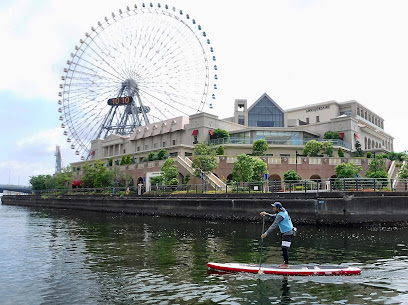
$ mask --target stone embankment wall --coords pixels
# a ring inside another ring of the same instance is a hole
[[[260,220],[259,212],[265,210],[271,212],[271,203],[278,200],[286,207],[295,223],[302,224],[336,225],[351,226],[371,225],[378,226],[408,226],[408,193],[293,193],[291,194],[260,194],[256,195],[240,194],[233,194],[207,195],[203,194],[189,195],[157,196],[139,196],[122,198],[118,197],[94,195],[90,196],[79,195],[67,196],[51,196],[47,197],[35,196],[2,196],[2,202],[6,205],[13,205],[46,208],[67,209],[136,214],[143,215],[154,215],[180,217],[187,217],[211,219],[222,219],[256,221]]]

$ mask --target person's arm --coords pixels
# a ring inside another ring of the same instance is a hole
[[[279,223],[283,220],[283,216],[279,215],[277,215],[274,221],[270,227],[269,227],[265,233],[260,236],[263,238],[264,238],[275,229],[278,227]]]
[[[260,215],[265,216],[269,216],[271,218],[275,218],[276,216],[276,214],[271,214],[264,211],[260,213]]]

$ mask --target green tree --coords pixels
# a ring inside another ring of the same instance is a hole
[[[44,181],[45,189],[56,189],[56,181],[55,177],[51,176],[52,175],[47,175],[45,180]]]
[[[338,155],[340,158],[344,158],[345,155],[343,150],[340,146],[338,149]]]
[[[214,155],[215,157],[216,153],[216,147],[213,145],[207,145],[203,142],[199,142],[194,148],[194,154],[197,156]]]
[[[161,149],[157,154],[158,159],[160,160],[164,160],[168,158],[169,156],[168,151],[165,149]]]
[[[101,160],[94,160],[93,164],[85,163],[82,168],[84,173],[81,179],[81,184],[83,187],[94,188],[108,187],[113,186],[114,178],[114,173],[108,169],[104,166],[104,162]]]
[[[267,150],[269,146],[268,145],[267,141],[263,139],[259,139],[259,140],[254,141],[252,147],[253,151],[252,155],[257,156],[263,156]]]
[[[121,160],[120,165],[127,165],[131,164],[131,159],[130,155],[124,155]]]
[[[404,152],[396,153],[398,152],[391,152],[393,151],[389,152],[385,155],[385,159],[386,158],[392,161],[403,161],[405,156],[406,156],[406,153]]]
[[[150,152],[148,155],[148,161],[153,161],[158,160],[158,156],[156,152]]]
[[[324,139],[341,139],[341,135],[337,132],[327,131],[324,135]]]
[[[254,157],[244,154],[237,156],[237,160],[234,164],[233,171],[233,180],[239,182],[255,182],[262,181],[265,173],[267,173],[267,164],[258,158]]]
[[[172,180],[174,183],[174,179],[177,179],[178,177],[177,165],[176,165],[174,160],[169,158],[170,159],[166,159],[162,167],[161,168],[161,174],[163,183],[167,185],[172,184]]]
[[[117,167],[116,167],[111,170],[114,182],[116,179],[117,183],[116,185],[120,187],[126,187],[132,184],[133,183],[133,179],[132,176],[127,173],[123,170],[122,170]]]
[[[233,180],[239,182],[250,182],[254,174],[253,163],[253,157],[250,156],[245,154],[242,154],[237,156],[237,160],[234,164],[233,169]]]
[[[402,166],[398,173],[398,175],[399,179],[408,179],[408,165],[406,162],[405,165]]]
[[[307,142],[303,151],[303,155],[313,157],[318,155],[322,149],[322,143],[315,140],[311,140]]]
[[[359,173],[362,169],[361,166],[356,166],[352,163],[344,163],[343,161],[343,163],[336,166],[335,170],[337,178],[355,178]]]
[[[229,138],[230,136],[229,132],[223,129],[218,128],[213,131],[213,139]]]
[[[367,158],[371,158],[372,157],[372,153],[371,152],[367,152],[366,155]]]
[[[382,155],[376,155],[374,159],[372,159],[369,165],[369,168],[366,173],[366,177],[369,178],[382,178],[387,179],[388,177],[384,160]]]
[[[362,151],[360,142],[358,141],[356,141],[355,146],[355,156],[358,157],[362,157],[364,156],[364,152]]]
[[[45,181],[49,175],[38,175],[34,176],[30,176],[29,182],[31,185],[33,190],[42,190],[46,189],[45,185]]]
[[[108,160],[108,165],[111,166],[113,165],[113,160],[114,159],[110,158]]]
[[[164,183],[163,180],[163,176],[161,175],[153,177],[150,179],[150,183],[153,185],[155,185],[159,184],[159,185]]]
[[[333,147],[333,143],[330,141],[326,141],[322,143],[322,153],[328,156],[329,157],[333,157],[334,148]]]
[[[201,173],[204,173],[206,175],[210,173],[218,167],[216,155],[216,149],[214,145],[207,146],[202,142],[196,145],[194,150],[195,154],[194,159],[192,163],[192,166],[194,170],[194,175],[197,177],[201,177]]]
[[[179,184],[179,180],[176,178],[172,178],[169,182],[168,184],[171,185],[178,185]]]
[[[301,180],[301,178],[299,174],[294,170],[288,170],[288,171],[284,173],[284,181],[297,181]]]
[[[251,182],[259,182],[264,180],[264,174],[268,173],[267,172],[267,165],[265,162],[258,158],[254,158],[253,167],[253,174],[251,180]]]
[[[225,155],[225,150],[223,146],[221,145],[220,145],[217,150],[217,155]]]
[[[184,176],[183,180],[183,184],[189,184],[191,177],[190,173],[188,173]]]
[[[67,167],[62,169],[62,172],[55,175],[54,174],[55,183],[55,187],[58,189],[68,189],[70,186],[73,180],[73,174],[72,167],[70,166]]]

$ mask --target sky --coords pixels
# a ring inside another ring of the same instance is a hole
[[[355,99],[385,119],[385,131],[395,137],[394,146],[395,151],[408,150],[408,139],[405,135],[405,125],[408,107],[408,44],[407,39],[408,19],[406,15],[408,5],[407,1],[347,0],[289,0],[285,1],[271,0],[234,1],[208,0],[172,0],[165,3],[182,10],[198,21],[211,39],[217,58],[219,82],[218,95],[213,112],[221,117],[232,116],[234,100],[240,98],[248,99],[249,105],[266,92],[284,109],[333,100],[341,102]],[[79,0],[64,1],[50,0],[1,0],[0,5],[0,34],[2,45],[0,52],[0,184],[27,184],[30,176],[40,174],[53,174],[55,166],[55,145],[61,145],[64,165],[78,160],[66,141],[58,119],[58,94],[64,67],[70,54],[87,31],[105,16],[136,3],[122,0],[113,1]]]

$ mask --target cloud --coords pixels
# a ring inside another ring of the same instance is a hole
[[[7,183],[8,181],[9,173],[11,173],[11,183],[17,183],[19,179],[21,183],[27,184],[30,176],[41,174],[53,174],[55,169],[55,158],[54,154],[56,149],[56,145],[60,145],[63,161],[63,166],[67,166],[72,162],[78,161],[78,159],[70,148],[70,145],[68,144],[61,128],[58,127],[50,129],[42,130],[38,132],[24,136],[14,143],[15,149],[12,156],[5,157],[0,163],[0,183]]]

